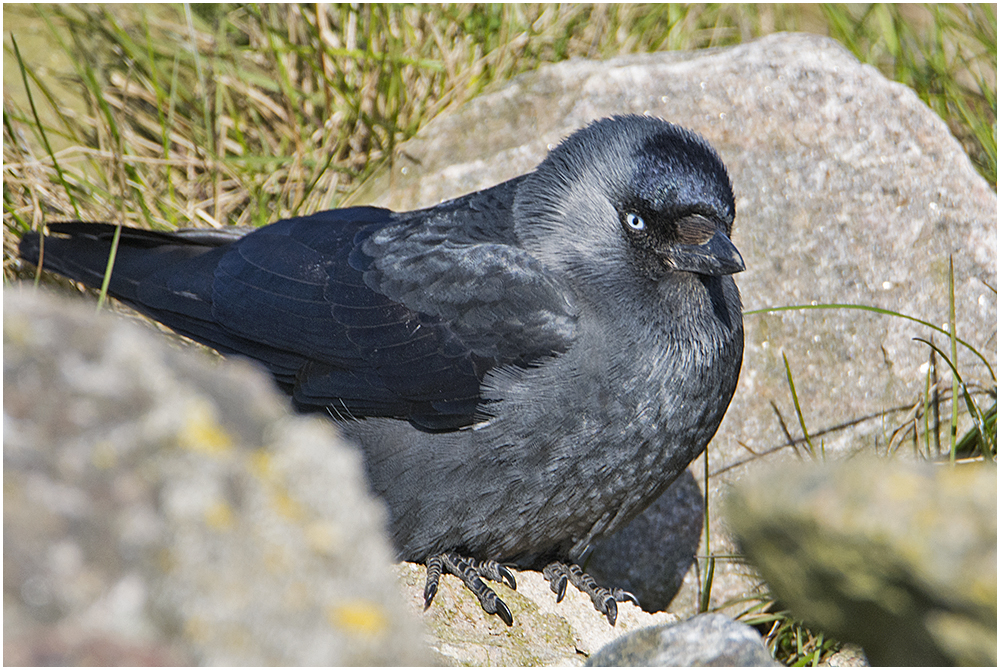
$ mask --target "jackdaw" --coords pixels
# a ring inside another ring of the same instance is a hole
[[[353,207],[284,220],[252,231],[183,230],[170,233],[121,228],[109,294],[196,342],[262,362],[300,410],[329,412],[344,433],[362,447],[371,488],[385,501],[399,558],[427,563],[426,606],[432,602],[442,570],[458,575],[487,610],[511,625],[511,611],[481,578],[517,586],[508,566],[542,569],[560,600],[569,581],[592,597],[595,607],[614,625],[618,603],[633,595],[598,585],[576,564],[592,541],[617,531],[657,498],[712,439],[734,393],[743,357],[741,299],[731,275],[745,268],[730,236],[736,208],[727,171],[715,151],[693,132],[649,116],[618,116],[597,121],[569,136],[531,173],[423,210],[396,212],[376,207]],[[100,287],[117,227],[101,223],[50,223],[47,237],[26,233],[20,244],[21,258],[91,286]]]

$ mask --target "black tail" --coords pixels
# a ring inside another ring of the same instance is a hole
[[[188,261],[234,241],[240,234],[201,230],[194,230],[166,233],[122,227],[109,287],[109,294],[137,307],[143,302],[139,294],[139,284],[158,272],[179,262]],[[103,282],[117,227],[105,223],[66,222],[49,224],[47,237],[33,232],[24,235],[19,246],[19,257],[45,270],[52,271],[95,288],[100,288]]]
[[[179,333],[226,353],[243,353],[250,345],[222,328],[212,312],[212,282],[216,267],[231,243],[240,239],[246,231],[235,229],[231,231],[189,230],[167,233],[122,227],[107,293]],[[99,289],[103,282],[117,227],[103,223],[68,222],[48,225],[49,235],[28,232],[22,239],[18,248],[21,258],[46,270],[51,271]],[[284,369],[279,364],[271,367],[277,372]]]
[[[303,362],[299,356],[239,336],[221,325],[213,312],[213,278],[221,257],[248,231],[235,228],[223,231],[193,229],[166,233],[122,227],[109,284],[109,294],[177,332],[226,354],[241,354],[262,361],[282,384],[289,385]],[[24,260],[95,288],[102,285],[117,226],[103,223],[68,222],[47,225],[50,235],[28,233],[21,240],[18,253]]]

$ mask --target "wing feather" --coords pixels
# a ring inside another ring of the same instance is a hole
[[[401,214],[374,207],[349,208],[281,221],[241,236],[230,232],[181,231],[169,233],[124,229],[111,283],[115,295],[173,329],[228,354],[241,354],[262,361],[301,407],[326,408],[351,416],[401,418],[427,430],[452,430],[471,425],[485,414],[481,383],[489,370],[531,366],[568,350],[575,338],[576,316],[569,292],[517,243],[511,208],[519,179],[424,210]],[[105,224],[66,223],[49,227],[59,235],[47,248],[56,269],[91,284],[99,282],[116,227]],[[30,256],[32,240],[22,244]]]

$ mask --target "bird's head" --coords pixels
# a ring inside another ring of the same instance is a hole
[[[674,273],[691,273],[707,277],[733,274],[744,270],[744,262],[730,238],[735,211],[732,189],[725,167],[712,147],[696,134],[657,118],[642,116],[618,116],[597,121],[577,132],[558,145],[521,186],[515,204],[518,232],[527,247],[546,264],[576,276],[620,270],[657,282]]]

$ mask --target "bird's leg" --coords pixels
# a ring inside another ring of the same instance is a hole
[[[425,609],[429,607],[436,593],[442,571],[446,571],[460,578],[468,589],[478,598],[484,611],[491,614],[496,614],[510,627],[514,621],[508,607],[480,578],[484,578],[497,582],[505,582],[511,589],[516,589],[516,582],[513,573],[506,567],[492,560],[478,562],[473,559],[467,559],[453,552],[447,552],[431,557],[427,562],[427,579],[424,592],[425,602]]]
[[[590,597],[596,609],[607,617],[610,624],[614,627],[617,617],[617,602],[631,601],[638,606],[639,602],[633,594],[620,588],[608,589],[597,584],[592,577],[575,564],[565,564],[558,562],[552,562],[544,568],[543,574],[550,584],[550,588],[557,596],[557,602],[561,601],[565,594],[567,582],[571,582],[575,587]]]

